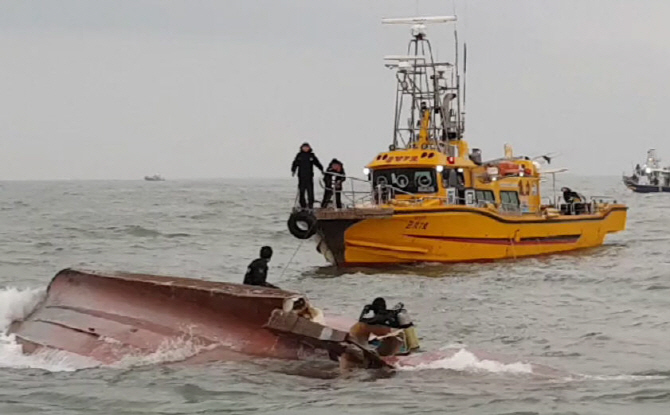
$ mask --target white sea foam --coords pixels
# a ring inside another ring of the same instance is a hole
[[[669,378],[669,376],[659,375],[635,375],[622,374],[618,375],[579,375],[579,377],[573,378],[569,380],[586,381],[590,380],[606,382],[610,381],[619,382],[650,381],[657,380],[665,380]]]
[[[8,288],[0,289],[0,331],[5,333],[12,321],[18,320],[27,316],[44,297],[44,289],[19,289],[10,287]]]
[[[44,297],[44,289],[20,289],[9,287],[0,290],[0,367],[42,369],[52,371],[71,371],[100,364],[94,360],[63,351],[53,350],[46,350],[30,355],[23,355],[21,345],[17,343],[15,336],[7,333],[10,325],[13,321],[25,318],[37,305]]]
[[[180,337],[165,339],[153,353],[133,353],[125,356],[117,362],[110,365],[110,367],[117,368],[126,368],[175,362],[183,361],[200,353],[217,347],[219,344],[206,345],[190,335],[186,334]]]
[[[431,362],[423,363],[413,366],[403,366],[401,362],[398,369],[407,371],[426,370],[449,370],[471,372],[508,373],[519,374],[533,374],[533,369],[530,363],[517,362],[511,363],[505,363],[493,360],[480,359],[471,352],[465,349],[460,349],[455,354]]]
[[[17,341],[15,335],[8,333],[9,326],[13,321],[20,320],[28,316],[44,297],[45,291],[41,289],[19,289],[11,288],[0,289],[0,368],[6,368],[39,369],[56,372],[63,371],[73,371],[88,368],[103,366],[100,362],[94,359],[60,350],[43,350],[30,355],[23,354],[21,345]],[[213,346],[205,346],[186,333],[183,337],[166,339],[155,352],[147,354],[136,353],[124,357],[117,362],[108,366],[114,368],[124,368],[180,361],[184,360],[206,350],[213,348]],[[118,344],[117,340],[109,338],[101,338],[105,342],[111,344]]]

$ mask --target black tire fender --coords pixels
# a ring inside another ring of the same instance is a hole
[[[299,239],[308,239],[316,233],[316,226],[317,220],[312,213],[305,211],[296,211],[291,214],[287,223],[290,233],[295,237]],[[303,223],[303,226],[298,225]]]

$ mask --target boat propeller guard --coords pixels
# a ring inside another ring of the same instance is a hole
[[[299,239],[308,239],[316,233],[316,227],[317,219],[312,213],[304,210],[292,212],[287,223],[290,233],[295,237]]]

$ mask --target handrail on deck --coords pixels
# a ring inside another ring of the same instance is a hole
[[[462,205],[467,206],[467,199],[458,196],[452,197],[412,193],[392,185],[378,185],[372,188],[372,191],[357,191],[353,183],[365,183],[372,186],[370,179],[363,179],[334,172],[328,172],[331,176],[343,177],[351,182],[351,190],[333,189],[334,192],[340,192],[346,197],[351,209],[372,209],[376,206],[380,207],[395,199],[398,194],[412,197],[402,202],[413,204],[419,204],[429,200],[438,200],[450,205]],[[528,205],[504,203],[492,203],[488,201],[477,201],[469,206],[484,207],[492,204],[498,212],[510,215],[519,215],[530,214],[541,215],[546,208],[561,209],[561,205],[568,205],[568,214],[578,214],[575,204],[560,203],[560,199],[551,204],[551,198],[545,196],[539,204]],[[601,209],[600,205],[609,203],[602,200],[612,200],[616,203],[613,198],[606,196],[591,196],[590,200],[582,203],[585,208],[585,213],[594,213]],[[550,203],[544,203],[545,198]]]

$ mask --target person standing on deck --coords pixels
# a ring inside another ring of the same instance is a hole
[[[569,204],[578,203],[582,202],[580,195],[576,192],[567,187],[563,187],[561,190],[563,193],[563,198],[565,202],[565,203]]]
[[[313,209],[314,201],[314,194],[313,167],[317,167],[323,175],[324,170],[322,165],[312,150],[311,146],[306,142],[301,145],[300,151],[296,156],[292,164],[291,172],[294,177],[297,171],[298,177],[299,199],[301,208],[306,209],[306,208]],[[307,201],[305,198],[305,194],[307,194]]]
[[[336,159],[333,159],[326,170],[324,177],[325,190],[321,206],[322,208],[326,208],[331,202],[333,194],[335,192],[335,197],[336,207],[341,210],[342,206],[341,196],[342,190],[342,184],[346,179],[346,174],[343,167],[343,163]]]

